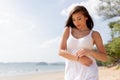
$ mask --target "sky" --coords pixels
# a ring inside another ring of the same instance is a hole
[[[64,28],[65,22],[67,18],[69,12],[73,6],[78,5],[83,5],[87,8],[91,15],[95,23],[94,30],[99,31],[102,37],[103,41],[103,43],[108,43],[106,42],[110,40],[110,30],[107,25],[108,25],[108,22],[119,19],[120,18],[114,18],[110,20],[104,20],[99,16],[97,14],[95,9],[99,2],[98,0],[0,0],[0,62],[39,62],[44,61],[49,63],[54,62],[60,62],[65,60],[62,57],[58,56],[58,49],[61,36]]]

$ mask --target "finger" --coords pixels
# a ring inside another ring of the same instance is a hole
[[[76,53],[77,57],[79,55],[80,51],[79,49]]]
[[[84,54],[85,52],[84,48],[83,50],[82,48],[79,52],[79,54]]]
[[[79,56],[79,51],[75,54],[78,56]]]
[[[85,56],[85,54],[80,54],[79,57],[81,57]]]
[[[79,56],[81,57],[86,55],[86,51],[85,50],[81,50],[80,52],[79,50]]]
[[[80,54],[77,56],[81,57],[85,55],[84,54]]]
[[[81,55],[85,53],[85,49],[81,49],[79,50],[78,50],[76,54],[77,56]]]

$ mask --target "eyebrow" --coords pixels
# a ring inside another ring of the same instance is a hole
[[[76,17],[79,18],[81,18],[81,16]],[[73,16],[72,19],[74,19]]]

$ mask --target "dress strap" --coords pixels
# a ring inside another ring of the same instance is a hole
[[[91,29],[90,34],[92,37],[93,30],[92,31]]]
[[[91,38],[93,39],[92,35],[93,31],[94,30],[91,30],[90,35]]]

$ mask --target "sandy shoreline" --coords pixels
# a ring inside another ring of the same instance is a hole
[[[2,76],[1,75],[0,80],[63,80],[64,76],[64,72],[62,71],[58,71],[60,72],[53,72],[39,73],[28,74],[20,75],[16,75],[14,76],[15,75],[11,76]]]
[[[108,68],[104,67],[100,67],[99,70],[99,80],[120,80],[120,69],[115,68],[117,67]]]
[[[54,72],[40,73],[29,74],[23,75],[10,76],[4,77],[0,77],[0,80],[64,80],[64,72],[62,71],[58,71],[60,72]],[[120,69],[118,70],[116,70],[116,67],[110,68],[103,67],[99,67],[99,80],[120,80]]]

